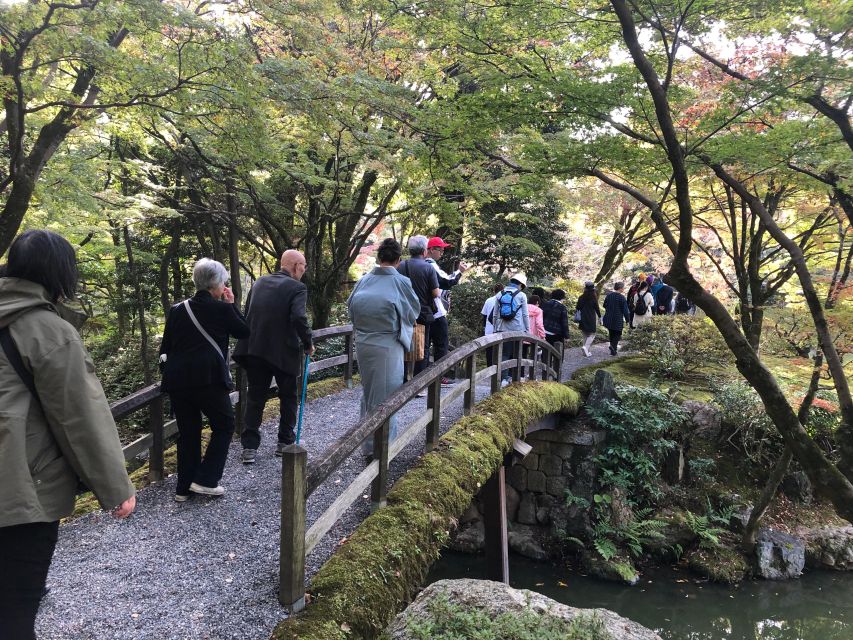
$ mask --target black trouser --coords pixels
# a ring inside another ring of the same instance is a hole
[[[248,386],[244,424],[244,429],[241,435],[241,445],[247,449],[258,449],[261,439],[259,430],[263,412],[269,393],[271,381],[275,377],[277,388],[277,395],[279,399],[279,414],[278,443],[293,444],[296,438],[295,431],[297,411],[297,377],[279,370],[262,360],[254,358],[246,362],[245,368],[247,376]]]
[[[546,334],[545,339],[549,345],[554,346],[558,342],[562,342],[563,338],[558,336],[554,334]]]
[[[234,411],[229,396],[229,391],[224,387],[207,386],[201,388],[169,392],[178,427],[177,456],[178,477],[176,493],[180,495],[187,495],[192,482],[208,487],[216,487],[222,477],[230,443],[235,427]],[[208,418],[211,430],[211,437],[203,457],[201,453],[202,414]]]
[[[429,336],[429,342],[427,343],[426,354],[427,359],[430,351],[433,353],[433,361],[436,362],[448,353],[449,349],[449,342],[448,321],[447,316],[443,316],[434,321],[430,326]],[[431,343],[432,349],[429,348]]]
[[[44,590],[47,575],[57,541],[59,521],[43,523],[33,523],[0,527],[0,640],[35,640],[34,628],[36,617]]]
[[[622,330],[618,330],[608,329],[609,333],[610,351],[612,355],[616,355],[619,341],[620,341],[622,334]]]

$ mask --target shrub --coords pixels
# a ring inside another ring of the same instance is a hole
[[[725,438],[734,446],[744,452],[752,463],[772,465],[781,453],[782,441],[766,412],[763,404],[756,392],[747,383],[740,381],[735,381],[720,385],[714,394],[713,401],[720,409]]]
[[[681,315],[672,316],[655,316],[651,321],[640,326],[630,333],[630,348],[641,352],[649,358],[651,370],[654,375],[661,378],[680,380],[695,372],[713,365],[722,365],[731,361],[731,354],[716,328],[707,320],[693,316]]]
[[[603,486],[622,490],[630,504],[644,504],[659,494],[658,483],[660,462],[665,452],[675,446],[672,436],[686,421],[686,413],[666,395],[654,389],[626,386],[618,388],[619,401],[607,401],[589,411],[594,421],[608,432],[606,446],[596,460],[600,469],[600,481]]]

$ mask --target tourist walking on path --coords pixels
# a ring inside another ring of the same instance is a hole
[[[492,314],[492,321],[495,333],[506,331],[521,331],[530,332],[530,322],[527,298],[523,291],[526,287],[527,277],[522,271],[512,276],[505,288],[496,296]],[[515,359],[515,342],[504,342],[502,350],[502,361]],[[507,385],[511,376],[511,371],[507,369],[502,372],[502,387]]]
[[[314,348],[306,314],[307,288],[301,281],[306,269],[305,257],[297,250],[287,250],[281,256],[281,270],[261,277],[251,286],[246,305],[246,319],[251,331],[249,338],[238,341],[233,357],[246,371],[248,386],[244,427],[241,437],[242,461],[246,464],[254,463],[261,438],[259,429],[271,382],[275,377],[280,405],[280,417],[275,455],[282,456],[284,447],[295,442],[295,430],[297,410],[297,387],[303,371],[303,352],[313,356]]]
[[[229,278],[229,271],[219,261],[203,258],[195,264],[192,277],[197,291],[191,299],[173,306],[168,315],[160,349],[160,358],[164,363],[161,389],[169,394],[178,427],[176,501],[183,502],[189,498],[190,492],[214,496],[221,496],[225,490],[220,484],[235,424],[234,410],[229,395],[233,385],[229,369],[229,337],[249,338],[250,330],[234,301],[234,295],[226,285]],[[211,430],[210,440],[202,459],[201,448],[202,414],[208,418]]]
[[[528,304],[528,310],[530,321],[530,334],[541,339],[545,339],[546,335],[543,322],[543,312],[540,307],[541,299],[539,295],[532,295]]]
[[[446,248],[453,246],[443,241],[442,237],[433,237],[428,240],[426,262],[431,265],[437,274],[441,294],[435,300],[436,311],[434,315],[434,321],[430,329],[430,339],[425,345],[425,354],[433,353],[433,361],[436,362],[447,354],[449,350],[449,337],[448,316],[450,309],[450,289],[459,283],[462,275],[468,268],[466,264],[460,263],[458,268],[451,274],[447,274],[439,265],[437,261],[441,259]],[[451,384],[447,378],[442,378],[442,385]]]
[[[75,328],[59,316],[57,302],[75,297],[78,275],[74,249],[64,238],[47,230],[29,230],[17,238],[10,247],[7,264],[0,273],[0,408],[0,585],[0,637],[18,640],[34,640],[34,625],[57,540],[59,520],[72,514],[79,479],[94,493],[102,507],[120,519],[132,514],[136,503],[134,487],[129,480],[117,431],[104,391],[94,373],[94,366]]]
[[[362,418],[382,403],[403,383],[404,371],[403,355],[411,346],[414,324],[420,312],[420,303],[409,279],[398,272],[402,248],[396,240],[386,239],[379,246],[377,257],[379,265],[359,280],[347,301],[349,315],[353,326],[355,347],[363,391],[360,414]],[[361,447],[365,455],[373,455],[373,440],[369,437]],[[396,438],[397,427],[396,417],[390,419],[389,442]]]
[[[578,299],[575,308],[576,314],[576,318],[583,336],[582,351],[586,357],[590,357],[591,353],[590,349],[594,341],[596,331],[601,315],[594,283],[590,281],[586,281],[584,291]]]
[[[565,293],[562,289],[554,289],[551,294],[551,298],[540,305],[543,313],[543,325],[545,332],[545,338],[548,343],[552,345],[558,342],[567,340],[569,336],[568,313],[564,303]]]
[[[605,298],[603,305],[604,309],[604,313],[602,324],[608,329],[610,342],[610,354],[614,356],[617,355],[619,342],[623,332],[625,322],[630,321],[630,315],[626,298],[623,294],[624,286],[624,282],[616,282],[613,289]]]
[[[629,327],[633,329],[634,308],[633,303],[634,297],[640,286],[645,280],[645,273],[641,272],[637,276],[636,280],[633,282],[626,295],[629,311]]]
[[[494,327],[492,323],[492,316],[495,303],[497,299],[497,294],[503,290],[503,285],[497,282],[493,287],[491,296],[487,298],[481,310],[481,315],[484,321],[484,335],[491,335],[494,331]],[[487,355],[492,352],[488,351]]]
[[[410,258],[402,261],[398,267],[398,271],[403,275],[409,278],[420,303],[420,309],[416,324],[424,326],[424,357],[414,363],[413,371],[416,376],[427,367],[429,362],[429,349],[431,329],[435,321],[435,314],[439,311],[435,301],[440,296],[438,273],[425,259],[428,242],[426,237],[422,235],[416,235],[409,238],[408,247]]]
[[[654,299],[650,291],[650,287],[648,282],[643,282],[633,297],[634,309],[633,323],[635,329],[650,321],[653,315]]]
[[[670,315],[674,310],[673,302],[674,298],[674,289],[670,286],[661,282],[661,285],[655,296],[656,310],[657,308],[656,314],[661,315]]]

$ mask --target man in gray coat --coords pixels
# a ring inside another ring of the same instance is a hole
[[[307,288],[301,281],[306,269],[305,257],[295,249],[283,252],[281,260],[281,271],[260,277],[252,286],[246,303],[246,319],[251,331],[250,337],[238,341],[232,358],[246,370],[248,385],[244,429],[240,439],[243,447],[242,460],[244,464],[254,464],[261,438],[259,429],[271,381],[275,377],[280,405],[280,415],[276,455],[281,457],[284,447],[295,442],[295,429],[297,409],[297,387],[303,366],[303,352],[313,356],[314,348],[306,314]]]

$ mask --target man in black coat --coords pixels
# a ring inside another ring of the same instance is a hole
[[[254,463],[261,438],[259,429],[271,381],[275,377],[280,403],[280,417],[276,455],[281,456],[285,446],[294,442],[297,407],[297,385],[303,370],[302,350],[310,356],[315,352],[306,313],[307,287],[300,281],[306,270],[305,256],[295,250],[288,250],[281,257],[281,271],[260,277],[251,288],[246,305],[246,319],[252,332],[248,339],[238,341],[232,358],[246,369],[248,384],[244,429],[241,438],[243,464]]]

